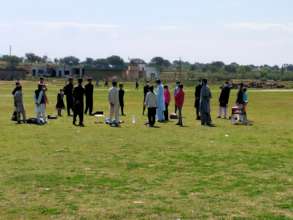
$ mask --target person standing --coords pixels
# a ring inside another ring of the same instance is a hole
[[[244,101],[243,108],[243,120],[244,124],[248,124],[249,122],[247,116],[247,111],[248,99],[247,88],[243,88],[243,103]]]
[[[64,92],[63,89],[60,89],[59,93],[57,95],[57,101],[56,106],[57,112],[59,117],[62,117],[62,110],[65,109],[65,105],[63,100],[64,96]]]
[[[200,120],[200,102],[201,92],[202,86],[202,82],[203,81],[199,80],[198,84],[195,89],[195,102],[196,116],[196,120]]]
[[[224,119],[227,119],[227,107],[229,102],[231,86],[230,86],[229,82],[225,82],[224,86],[221,89],[221,91],[219,99],[219,109],[218,118],[224,117]]]
[[[110,107],[110,124],[112,125],[119,126],[120,121],[119,120],[119,92],[117,87],[117,83],[118,82],[114,81],[112,83],[112,88],[109,90],[108,99]],[[113,119],[114,116],[114,121]]]
[[[204,79],[202,82],[201,96],[200,101],[200,108],[201,124],[204,126],[213,126],[212,123],[210,112],[211,112],[210,101],[210,100],[212,97],[211,92],[207,84],[207,79]]]
[[[64,93],[66,97],[66,101],[67,111],[68,116],[71,116],[71,111],[73,111],[73,89],[74,87],[73,82],[73,78],[69,78],[68,80],[68,84],[64,87]]]
[[[14,91],[14,102],[16,114],[17,123],[20,124],[21,122],[21,117],[22,115],[22,120],[25,124],[26,122],[26,117],[25,110],[23,102],[22,86],[21,85],[19,82],[16,82],[16,87]]]
[[[174,100],[175,98],[175,97],[178,91],[179,91],[179,87],[181,83],[180,81],[177,81],[175,86],[174,93]],[[176,105],[176,101],[175,103],[175,109],[174,113],[177,114],[177,111],[178,109]]]
[[[156,114],[158,122],[164,122],[165,120],[164,113],[165,109],[164,92],[164,88],[162,83],[161,80],[158,80],[156,81],[157,85],[157,90],[156,94],[157,100],[157,114]]]
[[[135,87],[137,91],[139,88],[139,82],[137,78],[136,80]]]
[[[175,97],[175,100],[178,111],[178,123],[175,125],[183,126],[182,113],[183,103],[184,105],[185,94],[183,90],[183,86],[182,83],[179,87],[179,89]]]
[[[154,88],[155,87],[151,86],[149,87],[149,91],[146,96],[145,101],[145,105],[148,109],[148,121],[149,127],[154,127],[156,120],[156,114],[157,104],[157,100],[156,96],[154,92]]]
[[[143,108],[143,115],[144,115],[146,107],[145,106],[145,102],[146,96],[149,91],[150,86],[149,81],[146,81],[146,85],[144,87],[144,93]]]
[[[88,80],[88,84],[85,85],[85,90],[86,102],[85,113],[86,115],[88,111],[90,116],[91,114],[92,116],[93,110],[93,101],[94,85],[92,84],[92,80],[90,77]]]
[[[169,121],[169,114],[168,109],[170,102],[171,97],[169,89],[167,85],[165,86],[164,87],[164,93],[165,107],[164,116],[166,121]]]
[[[73,119],[73,125],[77,125],[76,124],[77,115],[79,118],[79,125],[80,127],[84,127],[83,118],[84,120],[84,100],[85,90],[82,85],[83,81],[82,79],[78,79],[78,85],[74,88],[73,93],[73,108],[74,112]]]
[[[124,98],[125,92],[123,88],[123,84],[119,84],[119,102],[121,110],[121,115],[124,116],[125,116],[124,111]]]
[[[236,104],[241,107],[243,107],[244,103],[245,105],[244,96],[244,90],[243,92],[244,88],[244,84],[242,82],[239,86],[239,91],[238,89]]]
[[[45,123],[46,121],[46,95],[45,93],[46,89],[43,84],[38,84],[38,88],[39,89],[35,90],[35,97],[34,95],[35,104],[36,108],[35,108],[37,116],[39,123]]]

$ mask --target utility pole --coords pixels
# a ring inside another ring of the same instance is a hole
[[[12,54],[12,47],[13,46],[9,45],[9,55],[11,58]]]

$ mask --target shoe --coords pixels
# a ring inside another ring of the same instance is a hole
[[[80,127],[84,127],[86,126],[82,123],[80,123],[79,125]]]
[[[216,117],[219,119],[221,119],[221,116]]]
[[[207,124],[208,127],[217,127],[213,124]]]

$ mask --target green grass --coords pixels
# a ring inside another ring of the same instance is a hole
[[[214,119],[217,128],[204,128],[194,120],[193,97],[193,88],[186,88],[186,101],[184,109],[184,128],[176,127],[174,122],[159,125],[159,129],[149,129],[143,125],[147,119],[141,115],[142,107],[142,91],[135,91],[132,84],[127,84],[126,101],[126,109],[127,117],[123,118],[125,122],[121,128],[111,128],[103,124],[94,124],[95,118],[85,117],[86,128],[73,127],[71,118],[64,117],[55,121],[50,121],[47,126],[17,125],[9,120],[12,110],[12,99],[10,93],[13,87],[13,82],[1,82],[0,88],[0,219],[217,219],[293,219],[293,94],[289,92],[271,92],[249,91],[249,118],[254,121],[254,126],[233,126],[227,121]],[[34,116],[33,96],[34,82],[24,82],[25,104],[28,116]],[[49,99],[48,114],[54,113],[57,90],[63,86],[63,82],[49,83]],[[95,109],[108,112],[105,88],[95,90]],[[213,90],[213,119],[216,115],[218,90],[215,86]],[[132,115],[137,116],[137,124],[131,124]],[[230,102],[236,99],[234,90]]]

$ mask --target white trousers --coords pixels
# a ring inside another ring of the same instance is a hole
[[[220,117],[225,116],[223,117],[227,118],[227,107],[221,107],[220,105],[219,110],[218,116]]]
[[[117,123],[119,123],[119,105],[111,105],[110,103],[110,121],[113,122],[113,118],[114,116],[114,121]]]

